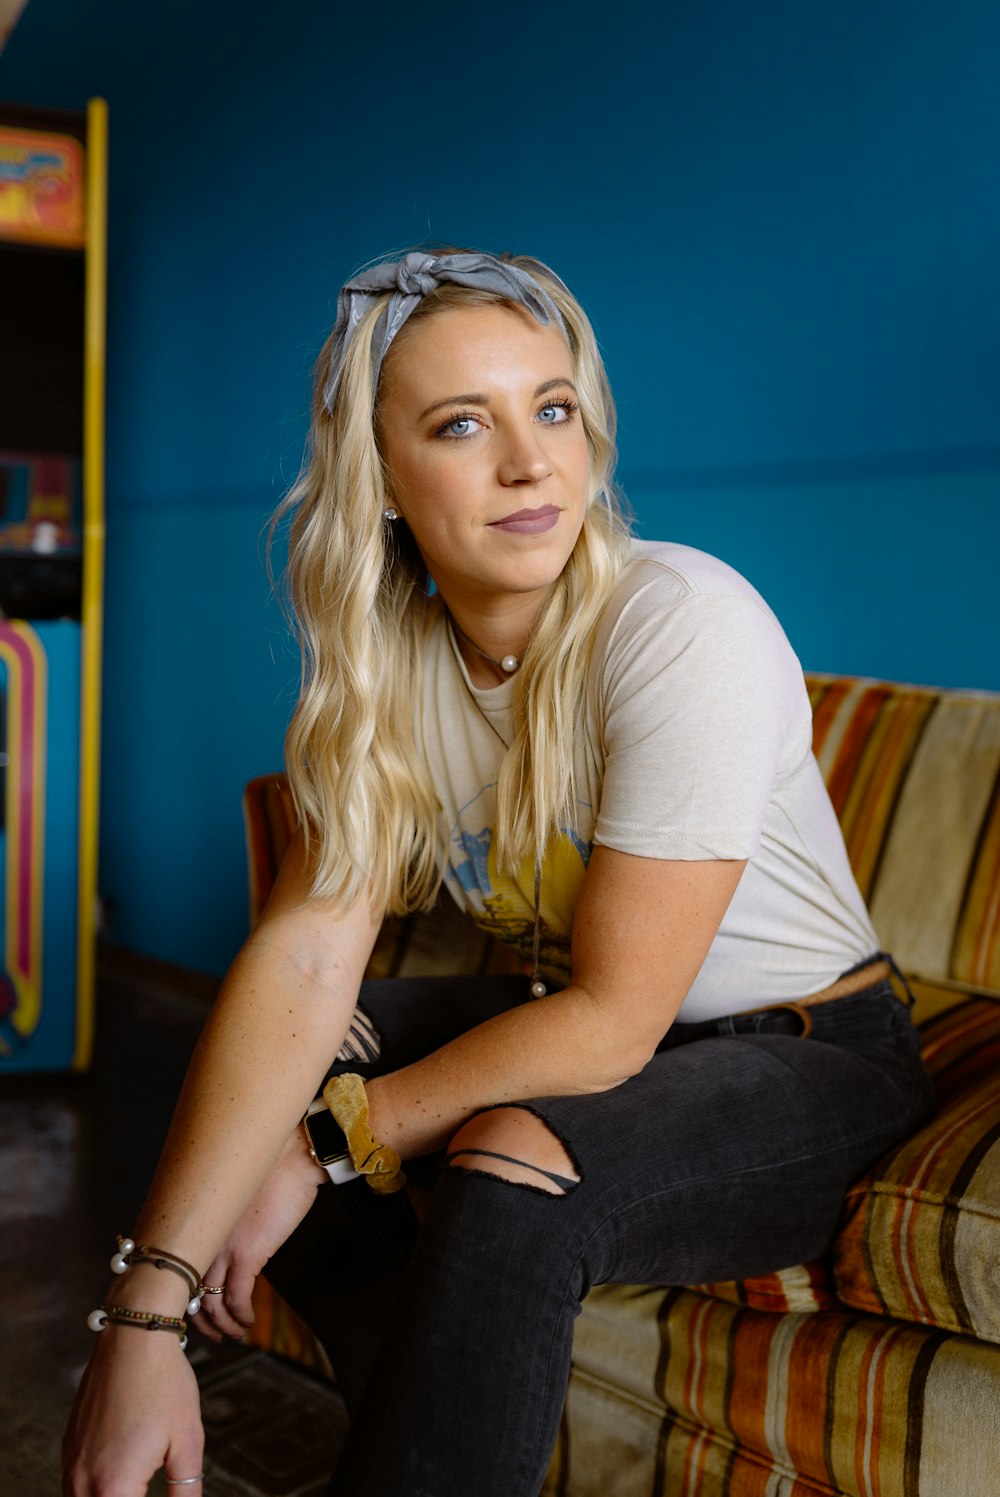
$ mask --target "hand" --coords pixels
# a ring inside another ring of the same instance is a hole
[[[204,1443],[196,1378],[175,1336],[166,1332],[142,1333],[131,1327],[107,1326],[99,1335],[98,1342],[77,1393],[63,1445],[63,1497],[143,1497],[154,1473],[165,1464],[168,1477],[190,1477],[201,1473]],[[201,1497],[200,1484],[177,1489]]]
[[[205,1274],[204,1283],[224,1288],[222,1294],[204,1294],[201,1311],[192,1321],[211,1341],[221,1341],[223,1334],[239,1341],[254,1320],[251,1301],[254,1282],[273,1252],[286,1240],[314,1203],[318,1187],[332,1188],[324,1171],[311,1159],[302,1129],[297,1127],[285,1146],[274,1167]]]

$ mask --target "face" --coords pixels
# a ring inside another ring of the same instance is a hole
[[[497,304],[446,310],[405,328],[385,360],[380,408],[380,437],[394,507],[409,526],[430,573],[450,607],[489,608],[505,595],[540,602],[567,562],[579,534],[589,496],[589,449],[577,403],[572,355],[562,334],[554,325],[542,326],[528,313]]]

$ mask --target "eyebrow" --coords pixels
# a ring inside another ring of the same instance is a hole
[[[460,404],[472,404],[489,405],[489,396],[480,392],[470,392],[456,395],[434,402],[423,411],[418,419],[422,420],[439,408]],[[558,377],[544,382],[537,387],[533,393],[533,399],[561,386],[570,388],[576,394],[576,387],[570,378]]]

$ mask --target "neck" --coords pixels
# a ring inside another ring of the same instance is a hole
[[[452,618],[451,623],[461,651],[471,674],[475,671],[474,680],[481,669],[479,662],[492,669],[498,676],[501,681],[508,679],[520,669],[521,660],[515,653],[509,652],[498,658],[490,655],[482,649],[461,630],[456,620]],[[476,658],[474,662],[469,660],[468,655],[470,649]],[[487,684],[478,680],[476,684]]]
[[[458,646],[471,678],[476,685],[488,688],[510,679],[519,666],[529,642],[538,611],[537,600],[531,599],[530,612],[522,607],[515,610],[504,609],[495,613],[447,605]],[[505,669],[512,659],[518,661],[513,670]]]

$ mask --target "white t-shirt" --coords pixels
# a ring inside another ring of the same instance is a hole
[[[573,912],[594,843],[648,859],[749,859],[729,909],[679,1015],[691,1022],[809,995],[876,951],[878,943],[849,865],[838,823],[812,753],[811,714],[800,665],[774,615],[748,582],[723,562],[683,545],[634,541],[632,561],[600,620],[587,685],[583,730],[576,745],[577,824],[560,828],[547,853],[541,877],[541,968],[551,980],[568,981]],[[530,955],[534,921],[534,871],[529,858],[516,878],[498,873],[494,851],[495,791],[500,762],[510,738],[514,679],[488,690],[473,686],[443,611],[428,640],[425,671],[424,743],[447,827],[445,884],[459,905],[481,926]]]

